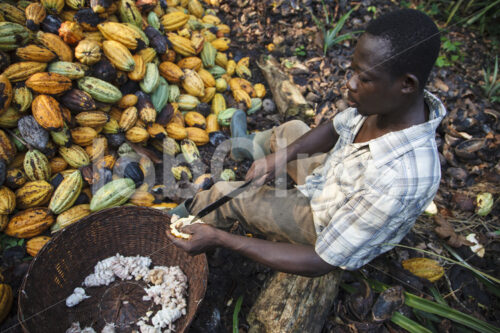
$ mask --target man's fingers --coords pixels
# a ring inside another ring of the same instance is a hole
[[[182,227],[180,231],[184,233],[191,234],[193,234],[194,230],[193,231],[193,226],[195,226],[194,224],[192,225],[187,225],[183,227]]]
[[[261,186],[266,182],[267,176],[265,173],[264,175],[263,175],[256,179],[255,180],[252,184],[253,187],[257,187]]]
[[[184,244],[183,239],[178,238],[173,235],[172,235],[170,231],[166,231],[166,235],[169,240],[175,245],[184,249]]]

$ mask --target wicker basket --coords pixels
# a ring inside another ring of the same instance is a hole
[[[187,315],[180,318],[175,322],[176,332],[183,332],[187,330],[206,291],[208,269],[205,254],[191,257],[171,243],[165,235],[170,217],[158,210],[136,207],[118,207],[92,214],[59,232],[39,253],[30,266],[19,292],[18,318],[25,332],[65,332],[73,322],[80,322],[81,327],[91,326],[99,333],[110,316],[119,320],[125,313],[130,323],[131,314],[141,318],[149,308],[141,301],[143,289],[137,286],[143,282],[130,281],[124,282],[118,279],[108,286],[86,288],[86,293],[92,296],[71,309],[65,305],[65,300],[75,288],[81,285],[85,277],[93,272],[94,265],[101,260],[119,253],[125,256],[149,256],[152,260],[152,265],[178,265],[188,277]],[[128,309],[107,308],[111,304],[119,300],[132,301]],[[131,332],[131,326],[122,325],[116,332]]]

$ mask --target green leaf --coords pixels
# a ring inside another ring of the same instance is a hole
[[[423,326],[412,320],[408,318],[399,312],[395,311],[393,314],[391,321],[395,324],[405,329],[411,333],[431,333],[433,332]]]
[[[444,305],[448,305],[447,303],[441,295],[435,286],[432,286],[430,289],[431,292],[433,296],[437,303]]]
[[[479,13],[475,15],[466,22],[465,25],[470,25],[474,23],[477,20],[484,16],[488,10],[494,7],[498,4],[500,3],[500,0],[496,0],[496,1],[491,3],[487,6],[482,9]]]
[[[448,306],[442,305],[417,296],[411,293],[405,292],[405,304],[415,309],[434,314],[451,320],[455,322],[466,326],[479,332],[492,333],[497,333],[498,329],[486,322],[469,315],[463,313]],[[381,292],[390,287],[378,281],[370,279],[365,279],[376,292]]]
[[[459,0],[454,7],[451,12],[445,24],[446,27],[451,21],[455,15],[461,4],[463,0]]]
[[[233,314],[233,333],[238,333],[239,331],[239,323],[238,316],[241,309],[241,307],[243,300],[243,295],[241,295],[236,302]]]
[[[19,239],[17,238],[12,237],[5,234],[0,235],[0,239],[1,249],[4,250],[18,245],[18,243]]]
[[[293,63],[287,60],[284,62],[284,66],[289,69],[293,67],[294,65]]]

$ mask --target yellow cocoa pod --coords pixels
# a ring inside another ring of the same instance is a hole
[[[259,98],[263,98],[266,94],[266,90],[264,85],[260,83],[258,83],[253,86],[255,92],[255,96]]]
[[[193,56],[197,53],[190,39],[183,37],[180,36],[174,33],[168,33],[167,36],[168,39],[173,46],[174,51],[179,54],[186,57]]]
[[[0,188],[0,214],[4,215],[12,213],[16,207],[16,195],[8,188],[4,186],[3,186],[1,187]]]
[[[83,39],[84,38],[83,31],[82,27],[76,22],[68,21],[64,21],[61,25],[58,31],[59,31],[59,35],[63,40],[66,43],[72,45],[77,43]]]
[[[174,122],[169,122],[171,123],[167,124],[166,129],[168,136],[176,140],[181,140],[187,138],[188,134],[186,128]]]
[[[67,162],[62,158],[60,157],[55,157],[50,161],[51,171],[54,175],[55,174],[65,170],[68,166]]]
[[[100,48],[102,48],[102,42],[103,42],[105,38],[104,37],[100,31],[88,31],[84,32],[84,40],[93,41],[97,43]]]
[[[136,108],[132,106],[123,111],[120,118],[119,125],[122,131],[127,131],[134,126],[138,118],[138,113],[137,108]]]
[[[60,184],[55,190],[53,195],[50,201],[49,206],[50,211],[55,214],[59,214],[69,209],[74,203],[80,194],[83,185],[83,181],[81,173],[79,170],[75,170],[75,171],[65,177]]]
[[[9,220],[9,215],[5,214],[0,214],[0,231],[2,231],[7,227]]]
[[[230,76],[234,74],[236,69],[236,65],[237,65],[235,61],[234,60],[230,60],[227,62],[226,69],[226,73]]]
[[[241,78],[231,78],[229,81],[229,85],[231,90],[233,91],[238,90],[240,89],[245,91],[251,98],[256,97],[256,93],[251,83],[245,79]]]
[[[437,261],[427,258],[410,258],[412,259],[403,260],[402,263],[403,268],[409,271],[413,274],[419,277],[429,280],[430,282],[434,282],[441,278],[444,274],[444,270]]]
[[[73,143],[84,147],[92,144],[94,139],[98,136],[96,130],[90,127],[78,127],[71,130],[71,135]]]
[[[141,55],[137,54],[133,56],[133,58],[135,65],[134,69],[127,74],[130,80],[137,81],[141,81],[144,77],[146,73],[146,63]]]
[[[146,64],[147,63],[151,62],[155,59],[156,55],[156,51],[152,48],[147,48],[143,49],[136,54],[140,55],[143,59]],[[169,50],[172,51],[174,50]]]
[[[226,80],[222,78],[218,78],[220,79],[215,80],[215,85],[217,93],[218,92],[223,92],[227,90],[228,85]]]
[[[205,128],[206,124],[206,120],[204,116],[201,114],[197,112],[193,111],[188,111],[184,116],[185,124],[190,127],[194,127]]]
[[[108,40],[113,40],[118,42],[122,44],[131,50],[135,50],[138,47],[139,43],[144,43],[142,35],[135,29],[123,23],[111,22],[109,21],[98,24],[98,28],[104,37]]]
[[[202,64],[202,60],[200,58],[192,56],[193,57],[187,57],[180,60],[177,64],[181,69],[189,69],[197,71],[201,69]]]
[[[251,106],[251,99],[247,92],[241,89],[236,89],[238,90],[233,91],[233,95],[234,99],[238,102],[244,102],[249,109]]]
[[[125,138],[131,142],[136,143],[144,142],[149,138],[149,134],[147,130],[143,128],[136,126],[135,126],[125,132]]]
[[[152,138],[161,140],[167,136],[167,133],[164,127],[159,124],[155,123],[149,126],[148,126],[147,130],[149,134]]]
[[[12,86],[9,80],[4,74],[0,75],[0,114],[1,114],[7,110],[10,106],[13,97],[13,93]]]
[[[73,58],[73,52],[69,46],[58,36],[54,34],[46,32],[39,31],[36,36],[36,40],[40,43],[45,47],[55,53],[58,57],[60,61],[72,62]]]
[[[13,300],[13,296],[12,289],[10,285],[4,283],[0,283],[0,322],[1,322],[7,317],[10,312],[12,306]]]
[[[32,75],[39,72],[43,72],[47,67],[47,63],[39,62],[27,61],[25,62],[21,62],[15,63],[6,68],[3,74],[9,81],[14,82],[24,81],[28,79]]]
[[[37,254],[51,238],[52,237],[46,236],[38,236],[33,238],[26,242],[26,249],[27,253],[33,257],[35,257]]]
[[[109,115],[105,112],[99,111],[85,111],[80,113],[75,116],[75,118],[76,122],[81,126],[96,128],[104,126],[109,120],[110,119]]]
[[[216,131],[220,131],[220,128],[217,120],[217,116],[214,114],[212,113],[208,115],[206,119],[206,129],[207,133],[216,132]]]
[[[54,14],[59,14],[62,10],[65,4],[65,1],[63,0],[41,0],[41,3],[49,13]]]
[[[224,35],[225,34],[229,34],[230,32],[230,27],[228,25],[224,24],[216,24],[217,31],[218,35],[220,33]]]
[[[67,77],[63,75],[55,73],[42,72],[40,73],[36,73],[30,76],[30,78],[25,82],[26,86],[36,92],[42,94],[46,94],[55,95],[69,90],[72,86],[72,81]]]
[[[187,135],[188,139],[192,140],[197,146],[203,145],[209,142],[209,136],[207,132],[203,129],[196,127],[186,127]]]
[[[184,69],[184,79],[182,82],[182,86],[188,94],[193,96],[200,97],[204,95],[204,84],[201,78],[198,74],[198,73],[193,70],[186,69],[185,71]]]
[[[56,58],[56,54],[48,49],[35,45],[28,45],[21,48],[16,49],[16,55],[21,59],[27,61],[32,61],[46,63],[50,62]]]
[[[202,20],[203,22],[208,24],[217,25],[221,23],[221,21],[217,16],[209,14],[203,16]],[[211,5],[211,3],[208,4]],[[207,2],[206,0],[205,2]]]
[[[216,93],[212,100],[211,108],[211,112],[216,115],[218,115],[218,113],[226,109],[227,109],[226,103],[225,99],[223,95],[219,93]]]
[[[10,236],[20,238],[30,238],[38,235],[50,227],[55,221],[54,217],[47,208],[31,208],[19,212],[11,218],[4,232]]]
[[[129,202],[136,206],[151,207],[154,203],[155,197],[150,193],[146,191],[136,190],[129,200]]]
[[[103,41],[103,50],[105,55],[111,62],[117,68],[126,72],[131,72],[135,67],[135,62],[133,57],[129,50],[122,44],[118,42],[114,41],[108,41]]]
[[[39,29],[39,26],[45,18],[46,16],[46,11],[44,7],[39,3],[32,3],[25,9],[26,21],[26,25],[30,30],[35,31]]]
[[[100,136],[93,140],[92,144],[89,145],[85,147],[85,151],[86,151],[90,159],[94,162],[102,158],[106,152],[108,144],[106,138],[102,136]]]
[[[217,38],[217,39],[211,42],[212,46],[219,51],[225,51],[229,49],[229,45],[231,41],[229,38],[225,37],[220,37],[222,38]]]
[[[54,233],[65,228],[66,227],[78,221],[87,216],[91,213],[89,204],[80,204],[82,205],[77,205],[67,210],[62,213],[57,217],[56,222],[51,228],[51,233]]]
[[[175,31],[179,29],[185,25],[188,21],[190,16],[180,11],[176,11],[165,15],[161,17],[161,23],[166,31]]]
[[[60,130],[64,127],[64,122],[60,107],[59,102],[52,97],[47,95],[39,95],[33,100],[32,105],[32,112],[35,119],[39,125],[48,130]]]
[[[226,53],[221,52],[217,52],[216,56],[215,57],[215,64],[223,68],[226,68],[229,60],[228,59]]]
[[[164,203],[154,204],[150,207],[156,209],[161,210],[169,210],[174,208],[178,206],[179,205],[175,203],[171,203],[163,202]]]
[[[117,104],[119,108],[125,109],[136,105],[138,98],[135,94],[127,94],[120,99]]]
[[[188,5],[188,9],[189,13],[197,17],[198,18],[202,18],[204,14],[204,9],[202,4],[197,0],[189,0]]]
[[[182,113],[175,107],[174,108],[174,113],[169,123],[175,123],[182,127],[185,127],[184,117]]]
[[[211,87],[215,87],[216,83],[215,79],[214,78],[211,73],[204,69],[200,69],[199,71],[198,69],[198,74],[202,80],[206,88]]]
[[[81,146],[73,145],[69,147],[59,147],[59,153],[64,160],[71,166],[74,168],[84,167],[90,163],[90,159],[88,155],[85,150]]]
[[[78,43],[75,49],[75,57],[82,63],[89,66],[94,64],[101,60],[101,49],[97,41],[92,40],[88,39],[84,39]]]
[[[196,53],[199,54],[202,50],[204,46],[205,40],[203,33],[200,31],[193,31],[191,37],[191,42],[194,48]]]
[[[24,209],[42,206],[48,203],[50,199],[53,192],[53,188],[51,184],[44,180],[36,180],[38,181],[27,182],[24,186],[17,190],[15,194],[16,198],[16,207],[19,209]]]
[[[203,103],[209,104],[212,100],[216,93],[216,88],[214,87],[207,87],[209,88],[205,88],[205,92],[204,96],[201,97],[200,100]]]
[[[184,73],[180,67],[173,63],[168,61],[163,61],[159,66],[160,75],[164,77],[168,82],[173,83],[177,83],[182,82],[180,81],[184,79]]]

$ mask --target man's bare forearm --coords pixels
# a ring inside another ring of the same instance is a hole
[[[325,153],[332,149],[336,143],[339,137],[334,128],[333,121],[330,120],[309,131],[300,137],[286,148],[287,150],[287,162],[295,160],[299,157],[306,155],[311,155],[317,153]]]
[[[219,230],[218,239],[218,245],[235,251],[253,260],[279,271],[312,277],[319,276],[327,273],[335,268],[324,261],[318,256],[312,246],[275,242],[259,239],[239,236]]]

